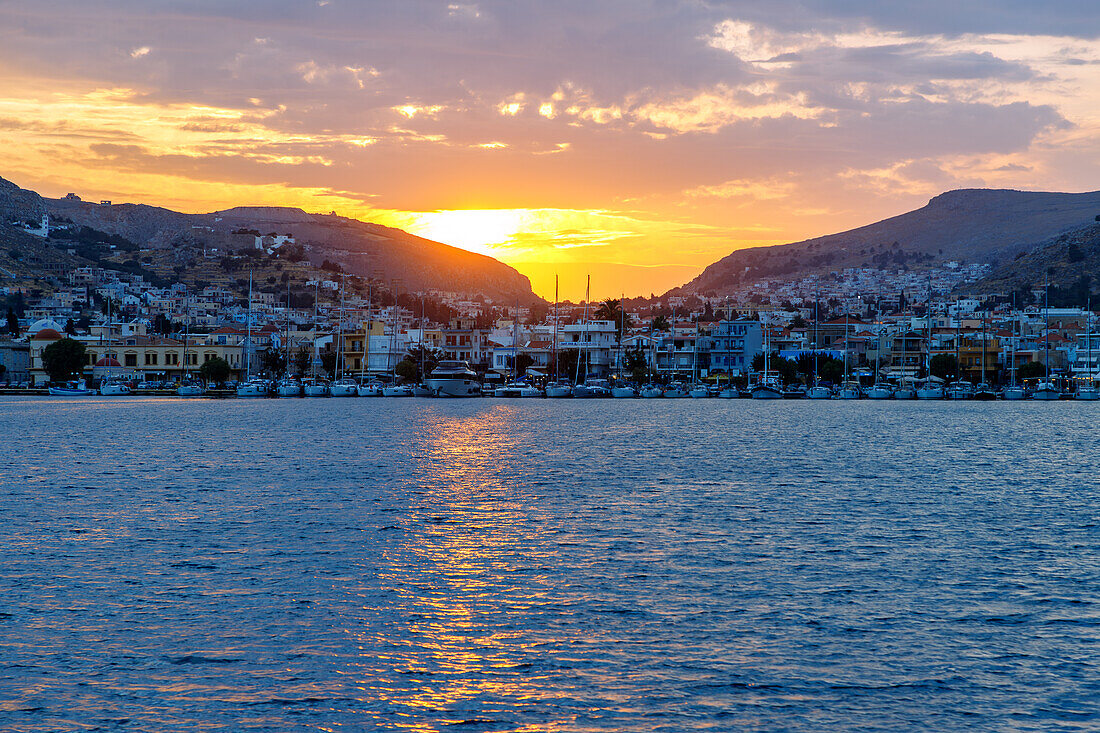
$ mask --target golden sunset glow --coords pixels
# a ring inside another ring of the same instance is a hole
[[[786,242],[846,229],[913,208],[944,190],[965,186],[1090,191],[1100,154],[1100,42],[1068,25],[1044,25],[1046,18],[1012,29],[902,27],[874,14],[777,25],[741,18],[730,9],[639,10],[612,53],[595,43],[585,55],[546,31],[565,23],[619,33],[622,18],[593,7],[575,19],[570,11],[532,8],[507,20],[492,3],[402,9],[394,18],[369,17],[339,3],[319,3],[290,19],[277,10],[239,5],[228,19],[209,7],[125,14],[73,4],[62,28],[33,6],[0,10],[0,134],[5,141],[3,177],[52,197],[72,191],[87,199],[142,203],[198,213],[245,205],[293,206],[372,221],[501,259],[530,277],[537,293],[550,298],[557,273],[564,297],[577,299],[591,274],[594,296],[658,293],[682,283],[735,248]],[[411,46],[399,41],[408,21],[424,41]]]

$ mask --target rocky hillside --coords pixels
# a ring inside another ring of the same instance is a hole
[[[206,249],[235,250],[250,244],[254,234],[291,234],[303,248],[303,255],[317,266],[327,261],[338,263],[348,272],[387,282],[398,279],[401,291],[436,289],[484,296],[505,303],[537,301],[527,277],[493,258],[412,235],[403,231],[340,216],[308,213],[296,208],[266,207],[237,207],[207,214],[187,214],[153,206],[130,204],[101,204],[71,199],[45,199],[0,178],[0,220],[38,219],[45,210],[56,221],[65,221],[124,238],[142,248],[180,251],[179,262],[194,260],[192,253]]]
[[[1100,213],[1100,192],[1075,194],[976,189],[951,191],[935,197],[923,208],[849,231],[785,245],[738,250],[706,268],[699,276],[674,292],[721,295],[741,284],[766,279],[791,279],[853,266],[886,269],[917,268],[953,260],[970,263],[1003,264],[1040,243],[1091,221]]]
[[[998,266],[986,277],[965,287],[964,292],[979,294],[1005,294],[1013,292],[1023,293],[1043,287],[1047,280],[1052,284],[1052,303],[1059,304],[1064,301],[1082,305],[1089,294],[1100,286],[1100,221],[1093,222],[1053,237],[1019,254],[1011,260]]]

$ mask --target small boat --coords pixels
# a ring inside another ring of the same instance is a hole
[[[412,385],[400,384],[398,385],[389,385],[382,388],[382,396],[387,397],[409,397],[413,396]]]
[[[270,390],[269,386],[266,381],[256,378],[252,378],[237,387],[236,392],[238,398],[251,398],[268,397]]]
[[[303,393],[305,397],[326,397],[330,396],[329,386],[324,381],[307,381],[303,386]]]
[[[543,397],[543,391],[529,384],[521,383],[509,383],[495,389],[495,396],[500,397],[514,398]]]
[[[692,386],[689,391],[689,396],[694,399],[707,398],[711,396],[706,385],[700,383]]]
[[[807,393],[807,398],[815,400],[828,399],[832,399],[833,393],[830,388],[821,385],[817,385],[810,388]]]
[[[888,385],[882,384],[876,384],[867,390],[867,399],[879,400],[892,399],[894,396],[894,392]]]
[[[607,397],[611,397],[611,391],[605,380],[599,379],[587,379],[584,383],[576,386],[573,393],[575,398],[586,398]]]
[[[916,399],[916,390],[910,383],[901,383],[894,391],[894,399],[899,400],[912,400]]]
[[[736,387],[731,385],[721,389],[717,396],[722,399],[736,399],[740,397],[739,391]]]
[[[946,390],[945,398],[951,400],[965,400],[972,399],[974,394],[973,385],[968,381],[964,380],[960,380],[949,384]]]
[[[359,397],[382,397],[382,384],[375,382],[374,382],[360,384],[357,388],[357,393]]]
[[[276,388],[276,393],[278,397],[283,398],[300,397],[302,393],[302,385],[295,379],[282,379],[278,384]]]
[[[52,396],[89,396],[94,394],[93,390],[89,389],[84,380],[66,382],[66,386],[56,387],[52,386],[48,388],[48,394]]]
[[[942,386],[931,382],[927,382],[916,390],[916,396],[918,400],[942,400],[944,397],[944,391]]]
[[[782,395],[784,399],[805,399],[807,396],[807,392],[805,387],[801,385],[790,385],[782,390]]]
[[[177,396],[182,397],[197,397],[205,395],[205,388],[200,382],[188,382],[180,385],[176,391]]]
[[[1061,397],[1061,391],[1053,382],[1047,381],[1043,381],[1038,383],[1032,393],[1032,399],[1038,400],[1049,401],[1059,400]]]
[[[661,385],[653,384],[647,384],[642,387],[640,391],[640,396],[643,398],[659,398],[664,396],[664,390]]]
[[[101,396],[121,396],[130,395],[132,391],[129,385],[121,381],[114,381],[110,380],[101,384],[98,391]]]
[[[783,399],[783,391],[779,384],[773,380],[767,380],[751,387],[751,399]]]
[[[663,396],[667,398],[688,398],[690,394],[689,388],[680,383],[671,383],[664,391]]]
[[[836,394],[836,399],[845,400],[858,400],[863,396],[862,391],[858,384],[849,382],[844,384],[843,384]]]
[[[632,385],[626,384],[619,384],[611,388],[611,396],[617,398],[634,398],[639,397],[639,390]]]
[[[1096,389],[1096,385],[1090,384],[1080,386],[1076,393],[1074,395],[1074,400],[1091,401],[1095,401],[1100,399],[1100,390]]]
[[[996,393],[988,383],[983,382],[977,385],[973,393],[973,399],[983,401],[991,401],[996,399]]]
[[[1011,385],[1004,388],[1002,395],[1005,400],[1025,400],[1028,396],[1027,390],[1024,386],[1016,385]]]
[[[422,384],[412,385],[412,396],[417,397],[430,397],[434,395],[429,388]]]
[[[335,381],[330,387],[330,392],[332,397],[355,397],[358,395],[357,386],[354,380],[346,377]]]
[[[565,398],[573,396],[573,387],[566,383],[558,383],[548,384],[545,391],[548,398]]]

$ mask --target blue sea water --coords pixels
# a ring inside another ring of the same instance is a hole
[[[1093,731],[1100,728],[1099,406],[1083,403],[969,403],[354,399],[350,400],[0,399],[0,731],[437,731],[949,731]]]

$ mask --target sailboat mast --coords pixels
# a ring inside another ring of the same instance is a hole
[[[552,345],[553,372],[555,381],[557,381],[559,376],[558,371],[557,344],[558,346],[558,301],[559,297],[558,276],[559,275],[555,274],[555,291],[554,314]]]
[[[1050,358],[1049,335],[1049,274],[1045,285],[1044,306],[1045,332],[1044,339],[1044,347],[1045,377],[1045,381],[1049,383],[1050,379],[1050,369],[1049,362]]]
[[[253,272],[250,270],[249,280],[248,305],[246,320],[247,325],[246,356],[246,381],[250,380],[251,341],[252,336],[251,331],[252,290],[253,284]]]

